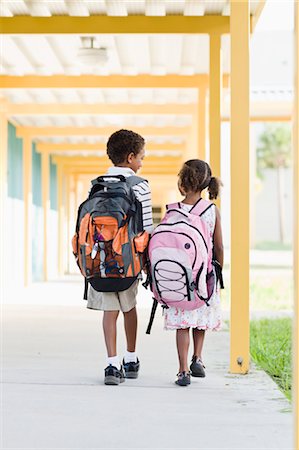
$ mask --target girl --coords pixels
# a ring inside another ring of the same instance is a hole
[[[171,307],[165,310],[165,329],[177,329],[176,339],[179,362],[179,370],[176,382],[179,386],[185,386],[190,384],[190,374],[195,377],[205,377],[205,367],[202,360],[202,351],[204,340],[206,330],[217,330],[220,326],[220,300],[219,289],[218,286],[209,303],[210,307],[205,305],[195,310],[189,311],[181,310],[175,307]],[[184,197],[179,206],[189,212],[195,203],[201,199],[203,191],[208,187],[209,199],[216,199],[218,195],[221,182],[217,178],[213,177],[209,165],[204,161],[195,159],[185,162],[179,174],[178,188],[180,192]],[[220,216],[218,208],[214,204],[200,217],[207,223],[213,245],[213,251],[214,257],[219,263],[222,268],[223,264],[223,248]],[[188,366],[188,352],[190,340],[189,333],[190,328],[192,329],[193,343],[194,349],[189,373]]]

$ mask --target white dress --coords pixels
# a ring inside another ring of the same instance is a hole
[[[218,285],[216,290],[210,299],[209,306],[205,305],[195,310],[189,311],[182,310],[175,307],[171,307],[165,310],[164,315],[165,320],[164,325],[165,329],[169,330],[173,329],[192,328],[196,328],[202,330],[220,330],[221,322],[220,294]],[[212,238],[213,237],[216,220],[216,207],[212,205],[201,217],[207,224]],[[189,212],[193,206],[181,203],[181,207]]]

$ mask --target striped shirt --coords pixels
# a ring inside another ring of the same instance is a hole
[[[135,193],[136,197],[142,205],[143,225],[143,229],[149,233],[153,231],[152,203],[151,200],[151,192],[149,184],[146,180],[142,180],[137,184],[132,187]],[[107,171],[106,175],[122,175],[126,177],[136,175],[134,171],[127,167],[123,167],[111,166]]]

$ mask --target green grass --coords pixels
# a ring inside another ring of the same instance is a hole
[[[258,366],[264,370],[272,377],[279,387],[284,393],[288,399],[291,399],[291,339],[292,327],[291,318],[283,318],[279,319],[265,319],[251,322],[250,327],[251,334],[250,339],[250,350],[252,358]]]

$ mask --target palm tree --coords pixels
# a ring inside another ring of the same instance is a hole
[[[272,124],[266,126],[264,132],[260,135],[257,150],[257,174],[262,180],[263,176],[263,170],[268,168],[276,170],[277,176],[278,211],[280,242],[284,243],[285,241],[284,211],[283,192],[283,169],[290,167],[291,161],[291,130],[288,124]]]

